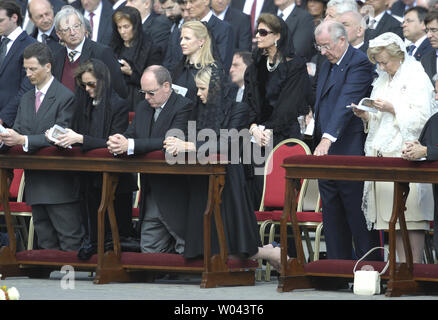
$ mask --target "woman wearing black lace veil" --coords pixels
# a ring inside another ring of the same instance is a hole
[[[144,95],[140,94],[139,91],[141,89],[140,82],[141,77],[146,67],[157,64],[161,64],[162,60],[162,56],[161,49],[153,45],[153,41],[148,34],[145,34],[142,29],[142,22],[140,14],[135,7],[125,6],[118,9],[114,12],[112,20],[113,28],[113,33],[110,45],[119,60],[121,70],[128,88],[128,96],[127,100],[130,112],[134,110],[137,103],[144,99]]]
[[[221,212],[228,252],[232,257],[256,259],[260,258],[268,260],[274,267],[278,268],[280,264],[280,249],[271,247],[261,247],[260,237],[253,207],[245,185],[245,177],[243,167],[239,162],[239,156],[228,156],[232,164],[227,165],[227,171],[224,188],[222,193]],[[235,129],[240,130],[248,127],[248,106],[244,103],[234,102],[229,93],[230,83],[222,70],[214,65],[199,70],[195,78],[195,82],[198,89],[198,102],[192,113],[192,119],[196,121],[196,130],[209,129],[215,132],[217,140],[217,147],[218,153],[225,150],[232,151],[232,146],[240,142],[238,137],[231,138],[226,134],[220,132],[221,129]],[[204,251],[203,230],[203,215],[207,202],[208,178],[200,176],[190,176],[189,216],[187,220],[184,257],[189,258],[201,257]],[[164,146],[167,152],[174,154],[187,151],[192,152],[197,151],[203,145],[204,141],[183,141],[173,137],[169,137],[164,141]],[[219,253],[216,229],[213,224],[212,229],[212,253]]]
[[[82,151],[88,151],[94,149],[107,147],[106,143],[108,136],[120,132],[124,132],[128,126],[128,108],[126,102],[117,95],[111,88],[109,71],[105,64],[96,59],[91,59],[79,65],[75,73],[75,79],[77,83],[75,95],[77,100],[77,104],[73,118],[71,129],[67,129],[67,133],[60,136],[57,145],[66,148],[72,145],[79,145]],[[78,259],[87,260],[97,251],[97,213],[101,198],[102,173],[82,173],[80,187],[82,216],[86,231],[87,239],[78,252]],[[119,180],[114,203],[117,222],[121,239],[134,236],[132,225],[132,192],[137,189],[135,177],[131,174],[121,174]]]
[[[290,138],[302,139],[299,123],[297,117],[308,113],[311,94],[311,86],[305,61],[294,53],[292,38],[284,21],[273,14],[262,13],[257,20],[258,25],[256,31],[257,48],[253,53],[254,62],[247,69],[245,73],[245,88],[243,101],[249,105],[249,125],[250,131],[256,142],[253,148],[262,148],[261,154],[272,138],[273,146],[285,139]],[[248,180],[254,192],[254,206],[260,205],[263,186],[263,175],[253,175],[253,170],[248,170]],[[264,163],[254,163],[254,166],[264,167]]]

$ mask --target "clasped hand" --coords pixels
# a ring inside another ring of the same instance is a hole
[[[414,160],[422,158],[426,156],[427,152],[427,147],[420,144],[421,143],[418,140],[414,141],[405,142],[405,146],[402,151],[402,158],[408,160]]]
[[[178,138],[169,136],[165,139],[163,143],[163,147],[166,151],[166,152],[175,156],[182,152],[191,151],[195,151],[194,144],[190,142],[186,142]]]
[[[0,133],[0,144],[1,142],[8,146],[23,145],[24,145],[25,141],[25,139],[23,135],[21,135],[14,130],[8,128],[6,132]]]
[[[263,130],[257,127],[256,126],[253,130],[252,128],[252,135],[254,138],[257,144],[263,147],[267,145],[270,141],[272,136],[272,131],[268,129],[265,129]]]

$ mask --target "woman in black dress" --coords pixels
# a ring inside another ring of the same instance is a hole
[[[253,207],[246,189],[243,167],[239,162],[227,165],[227,171],[224,188],[222,194],[221,211],[228,252],[233,257],[256,259],[262,258],[268,260],[274,267],[278,268],[280,264],[280,248],[262,247]],[[200,70],[196,75],[195,82],[198,89],[198,100],[197,107],[193,110],[192,119],[196,121],[197,131],[204,129],[210,129],[216,133],[217,142],[217,150],[224,150],[225,145],[231,151],[231,144],[242,142],[237,138],[231,138],[219,131],[223,129],[235,129],[240,130],[248,127],[248,106],[244,103],[236,103],[229,94],[230,84],[221,68],[214,65]],[[204,248],[203,239],[203,214],[207,201],[208,178],[199,176],[190,176],[189,214],[187,224],[184,257],[189,258],[202,257]],[[204,143],[199,141],[183,141],[173,137],[168,137],[163,144],[168,153],[175,154],[182,152],[198,150]],[[219,250],[216,230],[212,225],[212,252],[216,254]]]
[[[72,128],[67,129],[67,133],[60,136],[57,145],[66,148],[72,145],[79,144],[82,151],[88,151],[94,149],[107,147],[106,142],[108,137],[113,134],[125,131],[128,126],[129,114],[126,102],[113,91],[110,85],[110,77],[108,69],[100,60],[91,59],[79,66],[75,73],[75,79],[77,83],[76,92],[77,104],[72,123]],[[78,252],[78,259],[87,260],[97,251],[97,213],[101,198],[102,173],[82,173],[81,178],[81,205],[83,220],[88,237]],[[117,222],[121,240],[134,236],[134,231],[132,225],[132,194],[137,188],[135,176],[131,174],[120,174],[114,203]]]
[[[142,29],[142,23],[140,13],[136,8],[125,6],[118,9],[114,12],[112,21],[113,25],[113,34],[110,46],[114,51],[121,66],[121,70],[124,76],[125,82],[128,87],[128,101],[129,111],[133,111],[138,102],[144,99],[144,95],[140,94],[139,91],[141,89],[140,82],[141,77],[146,67],[161,63],[161,49],[153,45],[153,41],[148,34],[144,33]]]

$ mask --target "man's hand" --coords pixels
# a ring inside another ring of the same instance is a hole
[[[418,140],[410,142],[405,142],[405,147],[402,151],[402,158],[408,160],[414,160],[422,158],[427,156],[427,147],[420,144]]]
[[[12,129],[6,129],[7,131],[8,132],[0,133],[0,139],[4,144],[8,146],[23,145],[25,144],[25,136],[18,133]]]
[[[110,136],[107,142],[108,149],[111,153],[116,154],[122,154],[128,151],[128,139],[123,136],[124,135],[119,134],[115,134],[115,135]]]
[[[328,139],[326,138],[322,138],[320,142],[316,148],[315,147],[314,154],[316,156],[320,156],[327,155],[332,142]]]

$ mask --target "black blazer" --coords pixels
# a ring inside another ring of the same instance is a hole
[[[112,17],[113,13],[112,4],[107,0],[102,0],[102,8],[98,32],[97,42],[105,45],[109,45],[110,41],[111,41],[113,29],[112,28]],[[79,10],[83,15],[85,11],[82,5],[80,0],[78,0],[74,2],[73,1],[72,6]]]
[[[265,0],[263,4],[261,12],[264,13],[271,13],[276,15],[278,9],[273,0]],[[245,3],[246,0],[232,0],[231,3],[231,7],[235,8],[241,11],[243,11],[243,10]]]
[[[425,54],[423,56],[420,61],[425,71],[431,80],[431,82],[433,77],[437,72],[437,66],[436,61],[437,57],[436,54],[436,50],[434,49],[435,50],[431,50]]]
[[[47,41],[47,44],[51,50],[54,55],[58,52],[57,51],[62,49],[63,47],[59,42],[59,37],[57,36],[55,28],[53,28],[53,29],[46,41]],[[37,39],[38,35],[38,28],[35,28],[31,35],[33,38]]]
[[[245,14],[241,11],[232,7],[228,7],[224,19],[226,21],[232,26],[234,34],[234,47],[235,51],[251,51],[252,47],[252,40],[251,19],[249,15]]]
[[[145,99],[137,105],[134,118],[127,130],[123,135],[127,138],[134,138],[134,154],[142,154],[157,150],[162,150],[165,137],[169,129],[179,129],[185,133],[187,129],[187,123],[193,108],[193,103],[188,99],[174,92],[173,91],[166,104],[155,123],[153,119],[154,110]],[[187,214],[187,210],[188,188],[186,176],[143,174],[141,176],[140,221],[143,220],[146,196],[144,192],[150,192],[154,198],[160,211],[171,230],[181,237],[185,236],[185,225]]]
[[[100,44],[85,37],[85,41],[80,58],[80,62],[84,62],[91,58],[95,58],[100,60],[106,64],[110,72],[113,87],[120,97],[125,98],[127,97],[127,91],[124,79],[120,69],[120,65],[116,59],[112,49],[107,46]],[[54,55],[54,63],[52,67],[53,75],[61,82],[62,74],[67,53],[67,48],[59,51]]]
[[[160,64],[163,60],[166,52],[169,39],[170,35],[170,31],[172,24],[172,22],[164,16],[153,13],[151,13],[142,26],[144,32],[149,35],[149,36],[153,41],[154,45],[161,49]]]
[[[375,29],[366,29],[365,34],[365,41],[367,42],[372,39],[386,32],[392,32],[398,35],[403,39],[404,39],[403,32],[401,25],[401,24],[398,20],[387,13],[385,11],[385,13]]]
[[[390,10],[391,10],[391,14],[394,15],[398,16],[403,18],[405,13],[405,9],[406,5],[404,4],[402,0],[397,0],[392,6]]]
[[[422,57],[428,52],[431,51],[435,51],[431,45],[429,39],[426,38],[421,44],[416,51],[414,55],[417,61],[421,61]]]
[[[305,58],[306,61],[310,61],[312,57],[316,52],[314,45],[314,23],[313,18],[307,11],[296,6],[294,9],[285,21],[288,26],[293,39],[293,42],[296,54]]]

